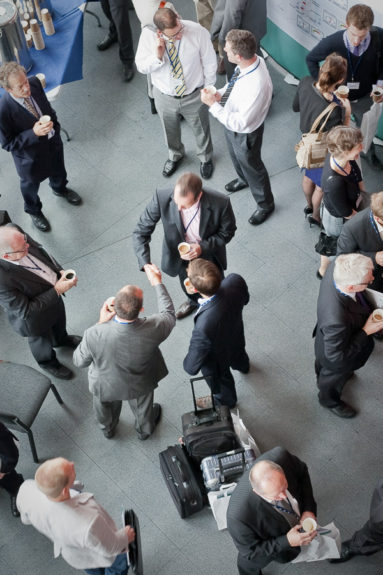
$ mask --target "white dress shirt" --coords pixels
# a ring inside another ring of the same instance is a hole
[[[180,59],[186,86],[186,95],[190,94],[197,89],[209,85],[214,85],[216,80],[217,58],[207,30],[195,22],[184,20],[180,20],[184,27],[181,39],[174,43]],[[151,74],[153,85],[162,93],[172,96],[176,96],[175,85],[171,64],[166,49],[161,60],[157,58],[157,34],[152,27],[144,27],[140,37],[135,60],[138,71],[144,74]]]
[[[209,109],[210,113],[216,118],[229,130],[239,133],[251,133],[262,125],[267,115],[271,103],[273,88],[270,76],[263,58],[258,56],[255,62],[248,67],[242,70],[236,82],[224,107],[217,102],[212,105]],[[221,95],[225,92],[228,85],[218,91]]]

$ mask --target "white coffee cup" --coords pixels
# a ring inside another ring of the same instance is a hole
[[[206,85],[205,89],[209,94],[214,95],[216,94],[217,90],[215,86],[211,85],[207,86]]]
[[[376,309],[375,309],[372,314],[372,318],[374,322],[378,322],[383,321],[383,309],[378,309],[380,308]]]
[[[302,523],[302,527],[304,531],[309,533],[310,532],[315,531],[317,527],[317,523],[313,518],[309,517],[307,517]]]
[[[184,255],[190,251],[191,247],[189,243],[185,242],[182,242],[178,244],[178,250],[180,255]]]
[[[372,92],[372,98],[374,102],[378,102],[378,101],[381,97],[383,94],[383,88],[382,88],[379,86],[374,86]]]
[[[76,274],[75,270],[71,269],[67,269],[69,270],[65,270],[63,276],[66,280],[70,281],[76,278]]]
[[[42,123],[45,124],[45,123],[49,123],[51,121],[51,117],[48,115],[44,115],[42,116],[41,116],[39,120],[41,124]]]
[[[189,278],[185,278],[184,283],[183,281],[187,293],[190,294],[194,294],[195,292],[191,282]]]
[[[349,92],[349,88],[345,85],[340,85],[336,91],[336,92],[339,97],[343,99],[348,98]]]
[[[45,74],[41,73],[37,73],[36,76],[39,80],[41,84],[44,89],[46,88],[46,79]]]
[[[115,297],[113,295],[106,300],[106,305],[107,309],[109,312],[113,312],[115,311],[114,308]]]

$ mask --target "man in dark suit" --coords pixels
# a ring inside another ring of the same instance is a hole
[[[0,304],[7,313],[9,321],[15,331],[24,337],[28,337],[28,342],[32,353],[39,366],[54,376],[64,380],[72,378],[72,372],[58,361],[53,347],[61,346],[75,348],[81,342],[81,337],[67,334],[65,310],[62,295],[77,284],[77,277],[66,279],[60,265],[36,242],[15,225],[0,226]]]
[[[347,561],[357,555],[371,555],[383,549],[383,480],[380,480],[374,490],[371,501],[370,510],[370,516],[368,521],[364,524],[362,528],[355,532],[350,540],[343,542],[339,559],[333,559],[329,561],[332,563],[339,563]]]
[[[185,173],[177,180],[174,190],[169,189],[157,190],[155,194],[143,213],[133,233],[133,246],[138,259],[140,269],[144,269],[146,264],[151,263],[150,246],[151,237],[158,221],[162,221],[164,232],[161,267],[164,272],[173,277],[178,275],[185,294],[184,280],[187,278],[186,269],[190,260],[200,257],[213,261],[223,273],[227,266],[226,255],[226,245],[234,236],[236,229],[235,218],[229,198],[215,191],[208,189],[202,189],[202,180],[196,175],[192,173]],[[198,307],[197,300],[198,294],[188,294],[188,301],[181,305],[176,314],[178,320],[190,314]],[[188,242],[191,248],[187,253],[180,255],[178,245],[182,242]]]
[[[66,187],[67,181],[67,175],[64,163],[63,145],[60,135],[60,125],[55,112],[48,101],[40,82],[36,77],[27,78],[25,69],[15,62],[9,62],[0,67],[0,85],[6,90],[6,94],[0,99],[0,142],[3,149],[12,153],[15,164],[20,180],[21,193],[24,199],[24,209],[31,217],[34,225],[42,231],[48,231],[50,226],[48,221],[42,212],[42,204],[38,194],[40,183],[48,177],[54,194],[64,198],[73,205],[79,205],[81,201],[80,195]]]
[[[371,196],[371,208],[366,208],[347,221],[343,227],[340,235],[338,239],[337,254],[350,253],[354,253],[358,252],[371,258],[374,264],[374,282],[368,287],[383,293],[383,193],[382,191]]]
[[[320,404],[327,408],[339,417],[348,418],[356,416],[356,411],[341,399],[341,395],[344,385],[352,376],[354,371],[360,368],[366,363],[374,348],[374,342],[372,336],[383,328],[383,321],[374,321],[368,305],[361,294],[373,280],[373,264],[371,259],[361,254],[345,254],[339,256],[329,267],[321,283],[317,307],[317,324],[314,331],[315,339],[315,369],[319,391],[318,396]]]
[[[316,535],[316,531],[300,532],[302,522],[309,517],[315,520],[317,507],[314,499],[311,482],[306,464],[282,447],[276,447],[259,457],[250,472],[249,477],[245,472],[231,496],[227,514],[227,528],[238,550],[237,566],[240,575],[261,575],[261,569],[273,561],[284,563],[290,562],[299,555],[302,545],[308,545]]]
[[[16,467],[19,457],[19,452],[14,440],[16,439],[12,433],[7,428],[4,424],[0,422],[0,487],[9,493],[11,501],[11,509],[13,517],[19,517],[19,512],[16,505],[16,498],[19,489],[24,480],[22,475],[16,472]]]
[[[199,293],[203,299],[199,299],[200,306],[194,318],[194,326],[189,347],[188,353],[183,362],[184,369],[191,375],[195,375],[201,370],[204,376],[209,377],[208,382],[211,386],[215,401],[221,405],[226,405],[230,408],[234,407],[237,402],[235,383],[230,368],[247,374],[249,370],[249,358],[245,349],[245,341],[243,321],[242,316],[243,308],[249,301],[249,292],[245,281],[239,274],[229,274],[223,281],[220,271],[214,263],[200,258],[190,262],[187,272],[190,284],[189,289]]]

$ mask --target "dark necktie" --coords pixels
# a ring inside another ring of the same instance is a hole
[[[31,98],[24,98],[24,100],[25,108],[33,115],[37,118],[39,118],[39,115],[33,103]]]
[[[240,68],[237,68],[232,76],[228,85],[226,89],[221,98],[220,103],[222,107],[224,107],[230,95],[234,85],[237,80],[239,76],[241,71]]]
[[[363,295],[362,292],[356,292],[355,296],[358,303],[369,310],[369,312],[371,312],[371,308],[370,306]]]
[[[288,499],[281,499],[283,500],[273,501],[271,504],[287,521],[292,528],[299,523],[300,519],[293,509]]]

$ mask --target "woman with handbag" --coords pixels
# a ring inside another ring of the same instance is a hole
[[[367,206],[361,206],[365,191],[360,169],[356,161],[363,148],[363,137],[360,130],[354,127],[338,126],[330,130],[325,137],[329,153],[326,158],[322,174],[321,185],[323,193],[323,199],[321,209],[322,225],[323,229],[315,249],[321,256],[320,268],[317,272],[317,278],[322,278],[331,260],[336,255],[337,241],[344,222],[354,216],[359,210]]]
[[[345,80],[347,73],[347,60],[338,54],[332,52],[324,61],[319,73],[318,81],[314,82],[311,76],[304,77],[299,84],[293,104],[293,110],[300,113],[300,128],[303,134],[309,132],[317,117],[321,115],[333,101],[336,105],[326,120],[324,116],[317,128],[327,132],[333,127],[339,125],[350,125],[351,107],[348,98],[341,98],[336,95],[335,91]],[[322,192],[320,187],[322,167],[306,169],[302,181],[302,186],[307,202],[304,212],[310,224],[320,226],[320,207],[322,196]]]

